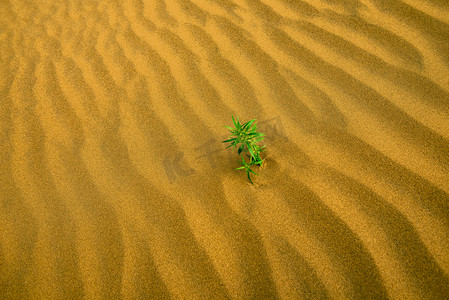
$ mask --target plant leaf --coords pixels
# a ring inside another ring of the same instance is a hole
[[[233,138],[229,139],[221,142],[228,142],[236,140],[238,138]]]
[[[249,171],[247,170],[251,170],[249,169],[245,170],[247,171],[247,176],[251,183],[253,184],[252,180],[251,180]]]
[[[247,135],[250,136],[254,138],[262,136],[262,134],[260,133],[254,132],[252,132]]]
[[[254,124],[250,130],[250,132],[256,132],[257,128],[257,126],[254,122]]]
[[[247,170],[252,173],[256,175],[260,175],[254,172],[254,171],[249,168]]]
[[[246,122],[242,128],[245,129],[248,127],[249,129],[254,122],[256,120],[254,119],[252,120],[251,120],[247,122]]]
[[[251,155],[255,160],[256,158],[256,157],[253,151],[254,150],[250,148],[252,147],[248,147],[248,149]]]
[[[244,144],[243,144],[239,147],[238,152],[239,155],[243,150],[244,148]]]
[[[233,116],[231,116],[232,119],[235,127],[238,128],[235,120]]]

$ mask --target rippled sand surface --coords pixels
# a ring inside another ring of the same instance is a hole
[[[440,0],[199,0],[0,1],[0,299],[323,299],[447,299],[449,294],[449,2]],[[266,133],[266,162],[251,186],[243,172],[236,171],[238,155],[219,142],[228,136],[224,125],[231,125],[231,114],[244,121],[257,118],[260,130]]]

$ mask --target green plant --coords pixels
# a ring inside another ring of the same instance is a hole
[[[239,117],[236,121],[232,115],[232,118],[235,128],[224,126],[233,134],[226,140],[222,143],[230,142],[231,144],[225,148],[233,147],[233,149],[237,148],[238,153],[240,156],[241,160],[239,161],[243,166],[235,169],[237,170],[241,169],[245,169],[247,176],[251,183],[253,183],[250,176],[250,172],[256,175],[259,175],[251,169],[251,166],[256,165],[261,166],[264,160],[260,158],[260,153],[264,151],[265,146],[260,147],[256,144],[263,140],[265,135],[257,132],[257,125],[255,119],[249,121],[243,124],[240,124]],[[249,158],[249,162],[245,158],[245,154]]]

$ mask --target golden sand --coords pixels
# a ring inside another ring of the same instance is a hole
[[[301,299],[305,298],[366,299],[447,299],[449,295],[449,2],[442,0],[203,0],[3,1],[0,5],[0,299]],[[231,115],[238,115],[242,121],[256,118],[261,132],[266,132],[266,162],[250,185],[244,173],[236,170],[238,155],[219,142],[228,136],[222,125],[231,125]]]

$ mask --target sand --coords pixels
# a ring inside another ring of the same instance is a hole
[[[0,1],[0,299],[386,299],[449,299],[449,3],[444,0],[202,0],[4,1]],[[232,125],[231,114],[243,121],[257,119],[259,130],[266,134],[265,164],[256,170],[253,186],[238,168],[238,154],[220,142],[229,136],[223,125]]]

